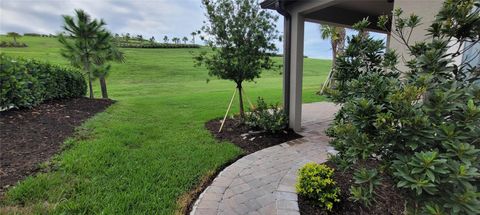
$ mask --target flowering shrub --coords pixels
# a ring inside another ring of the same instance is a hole
[[[323,164],[309,163],[300,168],[297,182],[296,187],[298,194],[306,197],[309,199],[314,201],[331,212],[335,202],[340,202],[340,189],[337,187],[335,182],[332,178],[334,171],[335,170]]]

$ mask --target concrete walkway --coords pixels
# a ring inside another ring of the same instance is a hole
[[[255,152],[240,159],[223,170],[198,198],[193,207],[191,215],[234,214],[299,214],[299,211],[295,186],[298,168],[309,162],[325,162],[329,153],[336,153],[328,144],[329,139],[325,136],[324,131],[328,126],[338,108],[331,103],[320,102],[303,105],[303,113],[302,132],[298,132],[304,137]]]

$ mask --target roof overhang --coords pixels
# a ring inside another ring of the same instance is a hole
[[[266,0],[261,3],[261,7],[265,9],[270,9],[279,11],[283,15],[283,11],[291,12],[296,11],[300,8],[302,8],[300,13],[304,16],[306,21],[311,22],[345,27],[349,27],[367,17],[372,24],[369,26],[368,31],[384,32],[384,30],[376,26],[378,19],[381,15],[387,15],[391,16],[394,4],[394,0],[305,0],[301,1],[297,0]],[[320,7],[313,7],[314,4],[321,5]]]

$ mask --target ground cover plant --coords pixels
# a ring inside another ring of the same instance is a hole
[[[229,161],[244,153],[241,149],[225,141],[220,143],[205,128],[205,122],[223,115],[232,92],[231,81],[212,79],[207,84],[208,70],[194,66],[191,52],[196,53],[203,49],[121,49],[128,60],[125,64],[112,63],[116,70],[109,75],[109,96],[117,102],[79,128],[76,137],[69,141],[67,149],[53,159],[50,165],[54,171],[50,171],[28,178],[13,189],[8,190],[1,201],[0,213],[7,211],[21,211],[25,213],[58,213],[153,214],[170,214],[182,211],[188,197],[182,196],[196,186],[201,180]],[[62,47],[57,38],[25,36],[21,39],[30,45],[26,48],[12,48],[0,50],[7,55],[38,59],[54,64],[70,65],[59,53]],[[315,102],[324,99],[315,94],[318,89],[318,84],[324,81],[330,67],[330,60],[305,59],[303,102]],[[265,71],[255,83],[245,83],[251,98],[262,96],[267,101],[275,103],[282,100],[282,77],[278,71]],[[101,92],[98,83],[93,83],[95,96],[99,96]],[[238,106],[234,104],[232,113],[238,113]],[[276,62],[281,63],[281,58],[273,58]],[[5,36],[0,36],[1,40],[6,40]]]
[[[82,74],[76,69],[65,66],[56,65],[29,59],[13,58],[0,53],[0,109],[19,108],[30,108],[35,106],[46,100],[81,97],[85,95],[86,91],[86,83]]]
[[[385,51],[383,42],[363,34],[363,29],[370,24],[366,19],[354,26],[360,33],[348,39],[349,44],[344,53],[337,60],[335,77],[337,85],[335,89],[330,91],[330,97],[343,105],[329,131],[329,135],[335,138],[331,143],[339,152],[333,161],[339,166],[353,173],[354,182],[350,187],[351,200],[361,203],[367,210],[383,199],[377,193],[385,182],[393,179],[398,189],[405,193],[405,208],[409,214],[480,214],[480,195],[478,188],[480,177],[480,144],[480,87],[477,82],[480,74],[478,65],[470,65],[468,60],[458,63],[453,60],[474,44],[480,42],[480,17],[478,8],[480,1],[464,0],[460,1],[446,1],[428,30],[433,40],[410,44],[408,35],[422,22],[417,15],[405,16],[400,9],[395,10],[392,34],[394,38],[405,43],[408,48],[410,57],[406,63],[407,71],[402,71],[397,68],[397,55],[391,50]],[[354,164],[379,163],[376,168],[367,168]],[[388,17],[382,17],[378,25],[384,27],[388,22]],[[458,44],[466,49],[450,49],[453,44]],[[381,172],[389,177],[379,177]]]

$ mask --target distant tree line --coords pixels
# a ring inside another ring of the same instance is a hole
[[[156,40],[154,36],[149,38],[144,36],[140,34],[132,34],[128,33],[120,34],[116,33],[114,36],[118,44],[121,44],[120,47],[129,47],[162,48],[185,47],[197,47],[195,41],[195,37],[201,33],[199,32],[193,32],[190,34],[191,38],[186,36],[180,37],[171,37],[164,35],[161,42]],[[187,45],[185,46],[179,46],[181,45]],[[171,46],[174,45],[179,45],[177,46]]]

